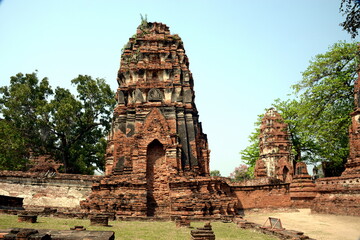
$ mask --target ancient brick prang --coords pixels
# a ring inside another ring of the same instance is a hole
[[[111,133],[108,138],[108,143],[106,155],[106,176],[100,183],[93,186],[93,192],[89,198],[81,203],[83,209],[92,213],[103,213],[112,212],[121,217],[130,217],[146,216],[161,217],[177,215],[208,216],[232,215],[236,213],[237,200],[224,180],[216,180],[209,177],[209,153],[207,137],[203,132],[194,100],[193,80],[183,43],[178,35],[171,35],[168,27],[161,23],[150,23],[143,21],[135,34],[124,47],[121,57],[121,65],[118,74],[117,105],[114,111]]]
[[[106,166],[106,174],[146,173],[148,154],[154,152],[148,146],[162,148],[166,157],[166,166],[171,173],[177,174],[191,171],[204,176],[209,174],[209,153],[206,136],[203,132],[194,101],[193,80],[189,67],[189,63],[184,48],[183,43],[178,35],[171,35],[167,26],[160,23],[148,23],[144,22],[138,27],[137,32],[124,47],[123,53],[121,57],[121,65],[117,79],[119,86],[117,92],[118,103],[114,111],[112,130],[109,137]]]
[[[284,121],[280,114],[274,109],[270,108],[265,114],[262,120],[260,128],[260,136],[259,140],[260,154],[260,158],[257,160],[255,168],[255,175],[257,178],[262,177],[275,177],[285,182],[291,182],[293,174],[293,167],[291,149],[291,143],[289,139],[288,125]]]

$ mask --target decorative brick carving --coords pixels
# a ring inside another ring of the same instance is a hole
[[[106,153],[106,176],[98,183],[93,185],[93,192],[81,205],[84,210],[91,213],[114,213],[120,217],[139,217],[149,216],[153,217],[188,216],[196,217],[230,215],[237,214],[238,202],[235,195],[231,192],[228,184],[222,179],[215,180],[209,176],[209,153],[207,137],[203,132],[194,100],[193,81],[183,43],[178,35],[171,35],[168,27],[161,23],[144,23],[138,27],[136,35],[125,45],[118,74],[118,86],[117,95],[118,103],[114,111],[114,115]]]
[[[291,143],[289,139],[288,125],[284,121],[280,114],[274,109],[270,108],[265,114],[262,120],[260,128],[260,137],[259,141],[260,149],[260,158],[257,160],[255,168],[255,175],[257,178],[262,177],[275,177],[285,182],[291,182],[293,175],[293,158],[291,152]]]

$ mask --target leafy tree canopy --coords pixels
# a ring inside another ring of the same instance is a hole
[[[340,11],[342,15],[346,17],[344,22],[339,25],[343,27],[344,31],[345,29],[354,39],[358,34],[358,30],[360,27],[360,0],[341,0]]]
[[[221,177],[221,174],[219,170],[214,170],[210,171],[210,176],[212,176],[217,177],[215,176],[220,177]]]
[[[358,48],[357,43],[350,43],[340,42],[331,46],[328,52],[316,56],[310,63],[309,67],[304,71],[302,80],[293,86],[295,99],[285,101],[278,99],[272,104],[281,114],[285,121],[289,126],[295,160],[310,163],[324,162],[327,169],[331,169],[331,171],[325,171],[325,176],[340,175],[349,152],[348,139],[348,128],[351,120],[349,115],[353,108],[353,88],[357,75],[358,57]],[[257,155],[245,154],[257,151],[258,145],[256,144],[255,135],[250,138],[252,144],[243,150],[243,159],[249,158],[248,163],[252,166],[257,159]],[[258,123],[257,130],[260,128]]]
[[[106,142],[104,138],[110,128],[110,117],[115,103],[114,94],[103,79],[93,79],[89,76],[80,75],[72,81],[77,90],[77,96],[73,95],[68,89],[57,87],[54,92],[49,85],[47,77],[39,81],[36,73],[24,75],[20,73],[10,79],[10,86],[0,87],[0,112],[3,118],[1,124],[0,141],[7,142],[10,146],[7,151],[0,151],[0,161],[8,164],[0,164],[5,169],[17,169],[22,168],[28,159],[30,150],[36,155],[47,154],[63,164],[63,171],[70,173],[77,173],[92,174],[95,168],[104,169],[104,157]]]
[[[246,180],[251,179],[254,177],[253,172],[254,172],[253,169],[249,169],[252,168],[244,164],[240,164],[239,166],[235,168],[234,173],[233,171],[230,175],[230,179],[235,182],[243,181]]]

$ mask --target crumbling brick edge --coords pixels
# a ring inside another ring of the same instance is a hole
[[[302,232],[294,230],[289,230],[285,229],[285,228],[281,230],[279,229],[274,229],[263,227],[262,225],[247,221],[247,220],[240,218],[234,218],[233,222],[240,228],[247,229],[253,229],[259,232],[277,237],[281,239],[302,240],[316,240],[307,236]]]

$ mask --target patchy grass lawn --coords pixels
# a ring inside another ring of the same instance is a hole
[[[109,221],[109,227],[90,226],[90,220],[74,219],[67,219],[51,217],[38,217],[38,222],[33,224],[21,222],[22,223],[17,222],[17,216],[13,215],[0,215],[0,229],[5,229],[18,227],[21,228],[49,229],[68,230],[76,225],[84,226],[87,230],[100,231],[114,231],[116,239],[127,240],[166,240],[170,239],[175,240],[182,240],[190,239],[190,234],[191,228],[177,228],[174,222],[152,222],[130,221]],[[212,225],[217,240],[243,239],[262,240],[276,240],[277,238],[269,236],[250,230],[239,229],[235,224],[231,223],[213,222]],[[192,222],[191,224],[192,228],[203,227],[204,222]]]

